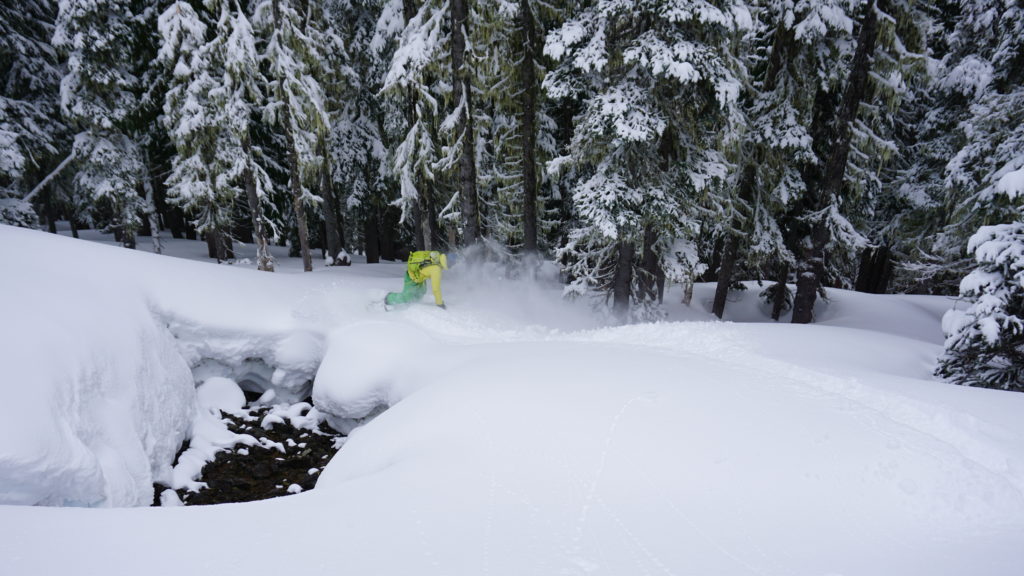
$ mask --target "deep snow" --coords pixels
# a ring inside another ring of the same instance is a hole
[[[386,313],[373,303],[401,285],[401,263],[324,268],[302,275],[296,262],[279,259],[279,274],[257,273],[249,263],[220,266],[188,260],[205,258],[205,244],[174,240],[167,247],[176,258],[116,248],[0,225],[1,383],[7,408],[0,422],[0,504],[0,574],[311,574],[716,574],[1015,575],[1024,567],[1024,395],[946,385],[930,376],[942,344],[940,317],[954,302],[940,297],[867,295],[834,290],[811,327],[772,323],[756,299],[757,286],[735,296],[722,323],[706,314],[714,286],[698,285],[692,308],[680,306],[678,287],[668,292],[669,322],[607,327],[583,302],[562,302],[552,269],[543,268],[537,281],[506,280],[497,270],[451,269],[443,281],[448,312],[426,304]],[[194,480],[195,468],[169,468],[175,449],[186,436],[216,437],[208,407],[238,403],[225,378],[254,390],[272,389],[285,400],[311,391],[319,414],[348,426],[392,406],[353,433],[311,492],[255,503],[191,508],[131,508],[151,502],[153,480],[182,484]],[[196,381],[212,384],[197,397]],[[73,504],[90,509],[23,504]]]

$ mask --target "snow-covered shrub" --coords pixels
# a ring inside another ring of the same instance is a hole
[[[5,193],[4,189],[0,188],[0,224],[7,224],[20,227],[29,228],[38,228],[38,218],[30,203],[20,198]]]
[[[951,310],[943,318],[943,328],[947,336],[944,353],[936,373],[958,384],[1020,391],[1024,391],[1024,222],[982,227],[969,241],[968,250],[974,253],[978,267],[961,281],[960,295],[973,301],[965,311]]]

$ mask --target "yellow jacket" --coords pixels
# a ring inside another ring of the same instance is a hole
[[[421,284],[430,278],[435,303],[438,307],[443,304],[441,288],[442,269],[447,269],[447,258],[445,254],[435,251],[417,251],[410,254],[408,262],[408,273],[411,280],[417,284]]]

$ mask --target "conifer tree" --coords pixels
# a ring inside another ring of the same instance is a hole
[[[0,2],[0,223],[33,228],[37,225],[37,216],[26,196],[34,186],[56,162],[66,147],[66,128],[59,118],[58,96],[61,77],[57,53],[50,44],[57,12],[56,2],[49,0],[31,0],[23,2]]]
[[[971,300],[966,310],[950,310],[943,319],[943,327],[947,337],[943,354],[936,373],[958,384],[1024,392],[1024,212],[1016,223],[982,227],[970,240],[968,248],[975,256],[978,267],[965,278],[960,287],[961,296]],[[1020,190],[1024,194],[1024,182]]]
[[[382,91],[391,101],[386,104],[404,110],[405,126],[396,129],[396,144],[391,147],[391,171],[398,182],[400,195],[396,202],[402,213],[401,222],[412,220],[415,228],[415,248],[432,250],[439,238],[437,190],[438,182],[434,171],[451,169],[452,162],[441,162],[437,134],[442,111],[443,87],[437,82],[445,73],[448,60],[444,49],[447,38],[444,27],[450,16],[447,2],[428,0],[417,6],[413,0],[393,0],[385,5],[378,24],[378,34],[375,43],[379,52],[386,53],[390,56]]]
[[[251,126],[264,101],[263,87],[268,83],[260,72],[253,29],[245,12],[236,0],[208,0],[213,10],[219,4],[220,12],[216,30],[218,46],[222,46],[224,67],[223,88],[215,94],[224,109],[222,145],[230,151],[226,156],[228,160],[225,170],[226,178],[233,182],[240,182],[244,188],[253,231],[253,238],[257,251],[257,268],[263,271],[274,271],[274,260],[269,249],[269,242],[279,235],[273,221],[267,214],[272,211],[270,196],[272,185],[270,177],[258,160],[252,141]]]
[[[72,154],[78,162],[73,184],[79,192],[92,197],[97,204],[106,206],[111,215],[107,229],[119,236],[123,246],[134,248],[136,232],[141,224],[139,214],[145,207],[137,191],[144,168],[140,148],[130,136],[130,122],[138,104],[138,79],[133,73],[133,50],[138,32],[136,17],[128,0],[96,0],[92,2],[61,0],[53,44],[67,54],[67,72],[61,83],[61,112],[76,133]]]
[[[392,126],[404,121],[405,115],[394,106],[392,97],[378,97],[389,62],[389,34],[382,16],[385,7],[372,0],[336,0],[328,4],[330,18],[345,44],[347,62],[341,66],[343,89],[336,115],[332,120],[331,148],[332,178],[340,190],[339,209],[349,225],[346,236],[353,245],[358,237],[366,250],[367,263],[377,263],[382,256],[394,259],[392,231],[384,225],[384,216],[397,210],[391,204],[394,192],[389,173],[387,140],[391,132],[384,123],[389,120]],[[400,2],[393,4],[395,26],[400,30],[404,25]],[[379,21],[386,29],[378,29]]]
[[[323,88],[313,73],[323,56],[315,39],[306,29],[306,13],[300,11],[301,6],[291,0],[262,0],[255,8],[253,20],[265,43],[262,55],[267,77],[271,82],[263,115],[265,121],[281,130],[284,140],[293,215],[296,223],[299,247],[305,271],[312,271],[312,264],[306,206],[323,200],[308,187],[321,175],[322,147],[318,147],[319,138],[329,130],[329,118],[325,109]]]
[[[225,174],[224,165],[230,152],[221,146],[223,125],[226,110],[222,106],[224,100],[217,97],[223,77],[223,57],[219,53],[217,40],[206,42],[208,26],[188,3],[177,0],[160,16],[159,27],[163,39],[159,59],[172,75],[164,107],[164,121],[171,139],[177,150],[167,182],[169,199],[179,204],[195,217],[196,230],[206,236],[213,247],[213,256],[220,261],[229,258],[236,190]]]
[[[229,0],[208,0],[201,15],[185,2],[175,2],[161,16],[160,27],[163,38],[160,58],[172,75],[171,85],[166,95],[164,122],[178,151],[168,181],[170,198],[188,209],[196,218],[196,228],[214,242],[214,256],[221,260],[230,256],[236,202],[242,189],[252,221],[259,270],[273,271],[273,261],[268,248],[268,230],[273,232],[273,224],[265,215],[267,192],[271,187],[269,176],[256,160],[250,138],[250,123],[261,102],[260,86],[264,83],[257,66],[254,40],[248,20],[236,2]]]
[[[545,87],[550,97],[580,99],[583,109],[573,124],[575,133],[566,156],[555,160],[555,167],[574,166],[580,176],[572,188],[572,201],[578,220],[559,256],[569,262],[568,271],[574,279],[568,291],[577,294],[594,286],[611,295],[616,316],[628,318],[631,300],[646,305],[657,301],[662,275],[683,282],[699,267],[690,248],[699,231],[698,216],[704,197],[719,198],[728,166],[721,150],[734,135],[740,89],[739,66],[727,48],[739,31],[750,27],[752,20],[745,4],[733,1],[717,6],[680,0],[649,0],[633,3],[599,0],[589,4],[546,38],[545,53],[561,62],[546,78]]]
[[[908,4],[886,0],[870,0],[859,9],[860,17],[855,50],[847,66],[841,89],[832,93],[817,92],[811,133],[818,162],[801,166],[806,189],[795,226],[798,231],[796,273],[797,291],[793,301],[793,323],[811,323],[816,298],[825,285],[851,285],[855,256],[868,242],[857,222],[851,221],[850,215],[870,213],[873,209],[880,183],[873,176],[890,155],[894,144],[888,131],[907,87],[904,80],[921,57],[923,37],[916,16]]]
[[[945,231],[947,239],[961,238],[964,230],[980,224],[967,243],[967,251],[973,255],[977,266],[960,283],[960,294],[971,302],[965,312],[950,311],[943,320],[947,341],[937,373],[961,384],[1024,391],[1024,223],[1024,96],[1024,9],[986,0],[965,2],[952,39],[952,48],[943,79],[945,86],[966,98],[969,105],[961,123],[963,143],[946,168],[947,202],[955,207]]]
[[[742,101],[746,127],[739,143],[731,152],[735,167],[729,182],[730,193],[721,204],[723,211],[714,219],[727,224],[721,232],[723,236],[717,287],[712,310],[720,318],[724,312],[726,297],[741,262],[746,264],[745,272],[759,276],[774,267],[787,271],[796,261],[787,244],[786,232],[779,218],[803,196],[804,186],[799,170],[801,164],[816,163],[810,133],[814,108],[814,94],[834,74],[833,69],[844,56],[843,43],[848,40],[854,21],[846,12],[848,2],[791,3],[768,0],[755,3],[758,17],[754,31],[739,48],[749,74]],[[785,276],[783,272],[782,280],[773,290],[784,300]]]
[[[540,248],[544,227],[539,210],[543,207],[544,162],[555,154],[553,132],[555,123],[548,114],[540,86],[546,72],[546,62],[542,54],[545,24],[557,18],[557,13],[550,4],[530,0],[498,1],[476,3],[472,43],[489,48],[473,52],[480,103],[477,107],[479,195],[482,207],[481,218],[489,238],[513,251],[534,255]]]

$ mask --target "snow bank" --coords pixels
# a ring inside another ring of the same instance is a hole
[[[347,433],[360,423],[378,414],[414,391],[451,361],[451,351],[442,349],[441,345],[421,329],[403,322],[391,321],[365,321],[344,326],[331,334],[329,351],[317,373],[312,396],[314,403],[335,429]]]
[[[170,320],[169,327],[178,342],[179,350],[192,369],[195,381],[199,383],[215,377],[227,377],[239,383],[245,390],[258,393],[273,390],[280,402],[295,402],[308,397],[312,387],[312,381],[323,354],[322,336],[318,333],[299,329],[293,332],[241,332],[234,330],[218,330],[198,322],[187,322],[180,319]]]
[[[153,501],[153,483],[191,487],[203,464],[219,448],[237,440],[196,412],[195,384],[226,376],[255,392],[273,390],[280,402],[308,397],[323,351],[322,324],[336,321],[325,301],[331,293],[322,286],[296,291],[292,279],[256,274],[248,270],[214,266],[105,246],[0,225],[0,260],[7,271],[0,289],[3,301],[0,364],[5,373],[1,391],[17,410],[0,422],[0,503],[84,506],[147,506]],[[189,456],[195,465],[170,469],[182,441],[204,435]]]
[[[168,481],[175,452],[188,433],[196,403],[191,375],[166,328],[158,323],[140,291],[110,280],[102,266],[93,268],[91,258],[109,248],[70,243],[64,239],[0,225],[0,259],[5,269],[2,298],[5,303],[0,361],[3,372],[3,393],[8,410],[0,421],[0,503],[96,506],[147,506],[152,500],[153,481]]]

